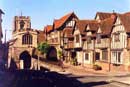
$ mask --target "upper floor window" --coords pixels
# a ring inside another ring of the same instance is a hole
[[[97,34],[96,38],[97,36],[97,44],[101,43],[101,35],[99,34]]]
[[[91,43],[91,37],[88,37],[87,39],[87,43]]]
[[[67,22],[66,26],[73,27],[75,25],[75,21],[74,20],[70,20],[72,21]]]
[[[68,38],[64,38],[64,44],[67,44],[68,42]]]
[[[115,42],[119,42],[121,40],[119,38],[120,34],[119,33],[115,33],[114,36],[114,40]]]
[[[32,42],[32,35],[28,34],[26,34],[22,36],[22,44],[26,44],[27,45],[32,44],[33,40]]]
[[[80,42],[79,41],[79,35],[76,35],[76,43]]]
[[[85,53],[85,60],[89,60],[89,54],[87,53]]]

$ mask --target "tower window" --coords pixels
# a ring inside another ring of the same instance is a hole
[[[32,35],[28,34],[26,34],[22,36],[22,43],[23,45],[27,45],[32,44]]]
[[[20,29],[23,29],[24,27],[25,22],[22,20],[20,22]]]

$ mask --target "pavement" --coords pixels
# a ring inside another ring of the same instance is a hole
[[[111,82],[118,82],[123,84],[130,85],[130,72],[120,72],[122,71],[117,72],[100,70],[95,70],[91,68],[87,68],[87,67],[81,65],[77,66],[74,66],[68,63],[64,63],[66,62],[62,63],[64,64],[64,69],[63,69],[59,66],[52,64],[49,63],[49,64],[45,62],[43,62],[41,63],[43,67],[50,69],[50,71],[55,71],[62,74],[72,74],[76,76],[85,76],[83,77],[88,76],[101,76],[108,77],[110,78],[106,81]]]
[[[78,66],[74,66],[66,63],[64,63],[64,68],[65,66],[64,70],[67,71],[63,73],[68,73],[69,74],[70,73],[74,75],[81,76],[105,76],[110,78],[106,81],[111,82],[115,82],[128,85],[130,86],[130,72],[120,72],[122,71],[117,72],[111,71],[112,72],[101,70],[96,71],[90,68],[83,67],[82,65]]]

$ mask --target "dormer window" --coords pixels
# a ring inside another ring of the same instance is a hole
[[[91,37],[88,37],[87,39],[87,43],[91,43]]]
[[[120,41],[119,37],[120,33],[114,33],[114,40],[115,42],[119,42]]]
[[[67,44],[68,42],[68,38],[64,37],[64,44]]]
[[[20,29],[23,29],[25,24],[25,23],[22,19],[20,22]]]
[[[79,35],[76,35],[76,43],[79,43]]]
[[[72,21],[67,22],[66,26],[70,27],[74,27],[75,23],[75,20],[70,20]]]

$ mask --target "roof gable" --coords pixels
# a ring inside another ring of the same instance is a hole
[[[73,11],[72,13],[70,13],[60,18],[61,19],[54,20],[54,29],[57,29],[61,27],[62,25],[63,27],[63,25],[70,17],[74,17],[74,18],[78,19],[78,18]]]
[[[53,30],[53,26],[52,25],[48,25],[44,27],[45,32],[48,33],[52,31]]]
[[[100,27],[99,26],[97,33],[102,33],[102,31]]]
[[[87,26],[89,25],[91,30],[92,28],[94,31],[95,28],[95,24],[93,27],[92,23],[93,24],[98,22],[94,20],[78,20],[76,24],[76,26],[79,30],[81,34],[84,34]]]
[[[130,15],[119,14],[118,16],[121,22],[121,23],[124,27],[126,32],[129,33],[130,33]]]

